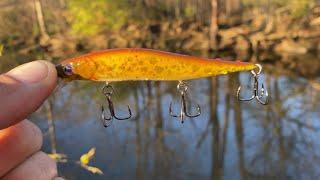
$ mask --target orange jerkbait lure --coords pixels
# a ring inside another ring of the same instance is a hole
[[[115,81],[142,80],[187,80],[226,74],[234,72],[252,70],[256,68],[256,65],[252,63],[228,61],[217,59],[209,59],[172,53],[161,51],[148,49],[134,48],[129,48],[125,49],[113,49],[91,53],[81,56],[69,59],[62,62],[57,67],[59,77],[71,80],[81,80],[106,81],[110,82]]]

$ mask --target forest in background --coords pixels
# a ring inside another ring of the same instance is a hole
[[[96,1],[82,0],[59,0],[55,1],[47,0],[2,0],[0,4],[0,39],[6,50],[11,50],[23,54],[41,50],[56,58],[69,56],[79,51],[86,51],[120,47],[145,47],[180,52],[194,51],[231,50],[250,52],[269,51],[302,54],[309,52],[318,52],[320,48],[320,0],[191,0],[100,0]]]

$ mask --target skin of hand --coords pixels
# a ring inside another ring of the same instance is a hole
[[[15,68],[7,73],[0,75],[0,179],[7,180],[21,180],[38,179],[43,180],[62,179],[57,177],[57,167],[56,162],[40,150],[42,145],[42,134],[39,128],[34,124],[26,119],[29,115],[38,109],[45,100],[53,91],[57,84],[57,73],[54,65],[45,61],[34,61]]]

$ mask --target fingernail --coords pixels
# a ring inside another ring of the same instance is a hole
[[[13,78],[24,83],[36,83],[41,81],[45,79],[48,75],[48,67],[46,63],[42,61],[35,61],[33,62],[27,63],[17,67],[8,72],[7,75],[8,75]]]

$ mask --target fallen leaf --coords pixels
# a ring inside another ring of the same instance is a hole
[[[99,169],[99,168],[91,166],[82,166],[90,172],[94,174],[104,175],[103,174],[102,170]]]
[[[67,156],[65,154],[53,153],[52,154],[48,154],[49,157],[53,159],[57,162],[67,162],[68,160],[67,161]]]
[[[80,158],[80,163],[82,164],[87,165],[94,156],[95,154],[95,148],[91,148],[87,153],[82,155]]]

